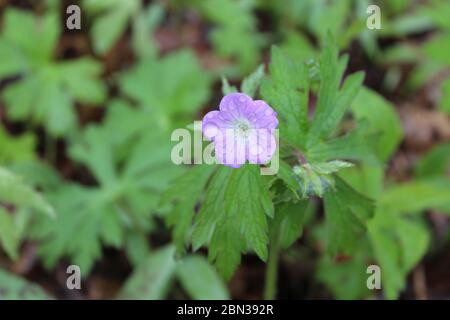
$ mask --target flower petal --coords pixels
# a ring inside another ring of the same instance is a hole
[[[269,129],[257,129],[258,134],[256,136],[251,138],[250,142],[250,146],[248,152],[248,159],[250,163],[255,164],[263,164],[268,162],[272,157],[275,152],[277,147],[275,138]]]
[[[247,158],[248,143],[247,143],[246,139],[243,139],[236,135],[236,130],[232,129],[227,129],[221,130],[215,139],[215,151],[217,160],[222,164],[233,167],[237,168],[244,164]]]
[[[224,165],[236,168],[240,167],[247,161],[254,164],[263,164],[268,162],[272,157],[275,152],[277,147],[275,138],[273,134],[278,125],[277,113],[265,102],[261,100],[254,101],[248,96],[242,93],[233,93],[223,97],[220,103],[220,111],[212,111],[205,115],[202,125],[202,130],[205,137],[214,142],[215,151],[215,155],[218,162]],[[242,129],[243,123],[248,128]]]
[[[276,116],[277,114],[265,101],[259,100],[253,101],[253,107],[251,111],[247,115],[247,117],[251,122],[254,128],[260,128],[275,129],[278,125],[278,120]]]
[[[229,115],[235,119],[239,119],[240,118],[245,117],[246,112],[247,108],[251,107],[254,101],[248,95],[241,93],[232,93],[223,97],[220,103],[219,107],[221,114],[223,113],[225,117]]]
[[[226,121],[222,119],[219,111],[212,111],[207,113],[204,117],[202,121],[202,132],[205,137],[211,141],[213,141],[215,137],[220,129],[228,126],[228,125]]]

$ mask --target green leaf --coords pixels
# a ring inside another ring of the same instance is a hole
[[[266,186],[259,172],[259,166],[250,165],[239,170],[235,170],[232,174],[225,189],[224,200],[224,211],[233,216],[239,217],[239,222],[243,234],[250,248],[254,249],[258,256],[265,261],[268,255],[267,250],[268,237],[267,232],[268,227],[267,224],[266,215],[273,218],[273,206]]]
[[[260,65],[254,72],[243,80],[241,87],[241,92],[242,92],[252,97],[255,97],[256,92],[258,89],[262,79],[264,76],[264,65]]]
[[[416,65],[408,79],[406,85],[409,90],[416,90],[422,87],[440,72],[444,67],[445,69],[445,64],[428,59],[424,60],[423,59],[421,64]],[[423,53],[418,53],[421,54]]]
[[[267,256],[268,229],[266,215],[273,216],[273,207],[266,184],[259,172],[259,166],[249,165],[239,169],[232,169],[224,166],[220,167],[213,177],[205,195],[205,199],[195,220],[193,235],[193,242],[194,248],[198,248],[209,241],[209,259],[214,261],[221,274],[226,278],[230,278],[240,261],[240,254],[248,247],[256,252],[261,259],[265,260]]]
[[[355,249],[355,253],[347,260],[341,261],[337,261],[333,258],[324,255],[319,261],[317,276],[318,280],[326,285],[331,291],[336,299],[347,300],[363,299],[369,297],[371,293],[366,284],[368,275],[366,272],[367,266],[371,264],[367,260],[367,252],[369,252],[370,248],[367,241],[360,241]]]
[[[406,213],[419,213],[427,208],[440,208],[446,206],[449,211],[450,209],[450,183],[445,179],[440,180],[431,180],[417,181],[396,185],[384,192],[379,201],[380,210],[386,210],[387,212]]]
[[[104,54],[108,52],[125,30],[131,17],[140,9],[140,0],[89,0],[83,0],[83,8],[92,13],[100,13],[100,15],[95,19],[91,29],[91,36],[93,39],[94,51],[99,54]]]
[[[298,183],[295,177],[294,171],[293,170],[289,164],[282,160],[280,160],[280,164],[279,169],[277,173],[277,175],[284,183],[289,189],[297,200],[301,198],[298,192]]]
[[[34,209],[46,214],[51,217],[55,217],[55,213],[52,207],[44,200],[40,194],[23,182],[21,178],[2,168],[0,168],[0,201],[15,205]]]
[[[46,69],[38,81],[38,82],[42,81],[42,87],[38,88],[38,90],[42,90],[41,95],[37,97],[37,104],[35,113],[32,115],[34,123],[44,123],[50,133],[55,136],[60,136],[75,130],[77,122],[73,102],[70,97],[68,92],[62,89],[56,78],[57,77],[56,70],[52,70]]]
[[[379,166],[359,165],[339,172],[339,176],[342,178],[354,188],[358,191],[374,199],[378,199],[382,193],[384,188],[384,171],[383,167]]]
[[[381,96],[369,89],[363,88],[359,93],[353,102],[352,107],[352,112],[358,121],[363,121],[361,120],[367,121],[367,128],[369,133],[379,134],[376,149],[376,153],[379,159],[386,161],[390,158],[398,146],[403,137],[403,132],[399,117],[398,116],[393,105],[386,100]]]
[[[228,299],[229,295],[224,284],[216,272],[201,255],[188,256],[181,260],[175,260],[175,247],[170,245],[161,248],[154,252],[150,253],[146,259],[137,267],[125,283],[118,296],[119,299],[135,299],[146,300],[165,299],[170,291],[171,285],[177,277],[182,286],[193,299]]]
[[[347,77],[340,89],[341,80],[346,67],[348,58],[345,56],[338,60],[338,48],[333,43],[331,38],[330,38],[320,58],[320,86],[318,94],[318,99],[314,116],[308,136],[308,147],[314,146],[320,141],[327,138],[336,128],[361,87],[364,76],[361,72],[353,74]]]
[[[52,299],[41,287],[16,276],[9,272],[0,269],[0,300],[47,300]]]
[[[199,212],[194,221],[194,228],[192,236],[192,242],[194,250],[198,250],[203,245],[207,243],[210,239],[218,220],[220,220],[224,214],[223,210],[224,198],[224,193],[226,184],[232,171],[230,169],[219,167],[215,174],[213,176],[205,192],[205,198],[202,204]],[[238,232],[235,239],[239,237],[240,233]]]
[[[405,288],[407,275],[422,258],[425,254],[430,244],[430,235],[425,223],[419,215],[427,209],[436,208],[445,212],[450,212],[450,185],[447,179],[433,179],[406,183],[394,186],[384,192],[380,198],[375,216],[368,224],[370,240],[377,260],[382,270],[382,277],[385,294],[388,299],[396,299],[401,291]]]
[[[352,130],[343,136],[331,139],[324,143],[318,143],[309,147],[307,154],[308,161],[314,162],[320,162],[331,161],[337,159],[341,159],[366,162],[368,164],[378,164],[379,161],[375,154],[375,147],[378,139],[378,135],[369,133],[367,123],[361,122],[358,127]]]
[[[320,174],[330,174],[338,172],[340,169],[352,167],[354,165],[351,163],[339,160],[335,160],[333,161],[322,163],[316,163],[311,165],[312,170]]]
[[[137,55],[141,58],[151,57],[155,57],[158,53],[158,49],[156,41],[151,41],[153,32],[164,17],[164,9],[162,5],[158,3],[155,3],[150,5],[146,8],[134,19],[133,23],[132,44],[133,48]]]
[[[196,255],[187,257],[178,263],[176,270],[177,274],[182,286],[189,294],[193,299],[204,300],[221,300],[230,299],[229,294],[222,280],[208,262],[208,261],[201,256]]]
[[[105,14],[101,17],[96,20],[91,33],[94,40],[94,49],[97,53],[101,54],[105,54],[119,38],[122,32],[125,28],[128,22],[128,13],[125,11],[112,11]]]
[[[328,2],[323,0],[315,0],[309,13],[306,18],[308,28],[319,38],[321,43],[326,43],[329,39],[329,32],[333,32],[334,38],[340,37],[345,30],[346,24],[345,24],[347,16],[350,12],[351,4],[348,0]]]
[[[74,145],[69,149],[69,153],[72,158],[87,165],[88,167],[100,183],[106,185],[114,183],[117,179],[117,173],[114,164],[114,150],[112,146],[111,139],[108,131],[98,126],[90,125],[82,133],[77,144]]]
[[[424,45],[424,51],[427,57],[432,60],[439,63],[445,64],[446,66],[450,66],[450,58],[448,54],[446,54],[450,49],[450,34],[445,34],[445,33],[436,36],[429,41]]]
[[[297,147],[301,148],[305,143],[308,127],[308,105],[309,87],[308,70],[304,65],[290,59],[278,48],[272,46],[271,55],[271,62],[269,66],[270,78],[263,81],[261,88],[262,97],[278,112],[278,117],[280,121],[280,138],[286,140]]]
[[[290,202],[282,203],[275,208],[275,215],[274,219],[270,221],[270,237],[273,239],[278,237],[280,246],[284,249],[288,248],[302,235],[305,216],[308,205],[308,201],[300,201],[296,203]]]
[[[147,239],[142,237],[138,234],[131,230],[126,236],[125,251],[126,249],[127,256],[130,261],[134,267],[136,267],[144,262],[149,253],[148,242],[147,244]]]
[[[19,73],[23,70],[27,68],[27,62],[22,55],[18,49],[10,45],[6,39],[0,37],[0,78],[8,77]]]
[[[44,190],[53,189],[58,187],[61,183],[61,179],[58,174],[55,168],[54,168],[47,163],[42,161],[33,161],[29,162],[23,162],[17,163],[9,168],[16,174],[20,176],[27,177],[27,181],[31,184]]]
[[[80,164],[84,165],[96,180],[97,185],[88,187],[77,184],[66,184],[47,189],[47,193],[61,213],[60,218],[53,222],[39,221],[33,228],[34,238],[42,241],[39,252],[47,267],[52,267],[62,257],[67,257],[82,268],[84,275],[88,275],[96,259],[101,258],[103,245],[119,248],[124,245],[130,248],[132,242],[139,247],[127,252],[134,263],[138,263],[137,253],[145,253],[148,245],[146,236],[153,226],[153,216],[156,212],[161,195],[171,180],[180,174],[183,169],[179,166],[174,166],[170,159],[170,136],[156,124],[151,112],[134,108],[121,101],[117,100],[110,105],[103,125],[90,125],[82,132],[69,148],[69,155]],[[143,240],[128,239],[136,232]]]
[[[0,127],[0,165],[5,165],[15,163],[22,163],[30,161],[35,159],[34,150],[35,144],[36,144],[34,135],[30,133],[27,133],[17,137],[9,135],[6,130],[2,127]]]
[[[374,213],[374,205],[372,201],[356,191],[341,179],[336,176],[336,192],[329,192],[325,194],[324,199],[326,221],[327,233],[327,246],[329,254],[334,255],[340,252],[347,253],[351,253],[361,237],[364,235],[366,228],[366,221],[372,217]]]
[[[222,56],[236,58],[241,72],[245,74],[252,71],[260,59],[260,48],[263,43],[261,35],[257,33],[257,22],[255,17],[252,13],[253,5],[251,1],[214,0],[216,1],[198,1],[199,8],[205,17],[215,25],[209,35],[210,39],[217,53]]]
[[[153,126],[159,131],[160,127],[155,124],[154,115],[151,111],[145,110],[136,110],[135,108],[125,101],[120,99],[117,99],[110,102],[107,107],[107,113],[102,126],[108,131],[111,138],[111,142],[115,145],[121,146],[122,145],[129,146],[130,142],[136,138],[141,133],[146,130],[150,131]],[[122,157],[122,153],[128,153],[128,148],[124,151],[117,151]]]
[[[107,94],[105,85],[96,78],[102,73],[102,66],[95,61],[87,58],[81,58],[71,62],[62,62],[60,65],[61,70],[59,71],[61,75],[63,84],[69,91],[72,97],[80,102],[90,104],[101,104],[105,99]]]
[[[418,55],[420,55],[420,48],[411,44],[407,43],[400,43],[390,47],[383,51],[383,54],[378,57],[380,63],[389,64],[394,64],[415,63],[418,61]]]
[[[401,37],[413,34],[417,34],[431,30],[433,27],[433,21],[428,17],[422,13],[419,12],[405,15],[401,15],[396,18],[384,21],[383,27],[380,31],[380,35],[387,37]]]
[[[306,198],[310,196],[316,195],[322,197],[327,190],[334,188],[334,181],[332,176],[330,176],[319,174],[313,170],[309,164],[299,166],[295,166],[293,169],[297,181],[299,186],[299,191],[303,197],[301,198]]]
[[[36,16],[30,11],[26,11],[10,8],[5,11],[3,23],[3,31],[1,37],[5,42],[6,47],[1,52],[14,52],[18,55],[12,60],[13,64],[18,62],[17,66],[28,67],[41,65],[49,61],[52,56],[60,34],[60,30],[58,20],[58,16],[54,13],[49,13],[43,16]],[[8,71],[3,75],[11,75]],[[35,43],[39,43],[38,47]],[[20,71],[24,71],[22,68]]]
[[[394,211],[386,211],[379,209],[374,218],[368,225],[369,235],[376,259],[380,265],[382,272],[381,272],[383,287],[387,299],[396,299],[401,291],[406,285],[406,276],[425,254],[430,242],[430,238],[427,229],[423,224],[396,216]]]
[[[184,252],[189,239],[189,232],[191,228],[195,206],[199,200],[200,197],[210,176],[215,168],[214,166],[206,166],[195,165],[180,177],[174,181],[172,183],[168,190],[162,195],[162,204],[169,204],[172,200],[174,203],[166,219],[168,224],[173,227],[173,238],[178,252]]]
[[[47,197],[52,203],[58,211],[58,218],[53,220],[45,219],[37,219],[32,226],[31,234],[33,239],[44,240],[39,247],[38,252],[43,259],[44,265],[48,268],[53,267],[61,257],[69,257],[73,263],[79,265],[82,271],[82,276],[87,276],[91,269],[96,258],[100,257],[101,253],[100,235],[102,228],[102,216],[105,214],[118,214],[112,210],[100,212],[95,209],[103,206],[103,203],[99,203],[99,193],[98,189],[90,188],[83,188],[77,185],[71,184],[66,184],[61,186],[56,190],[51,193],[47,192]]]
[[[148,258],[137,268],[126,282],[119,295],[119,299],[129,299],[152,300],[161,299],[165,298],[168,292],[172,278],[176,269],[176,262],[174,259],[175,248],[172,246],[166,246],[150,254]]]
[[[201,68],[195,55],[190,50],[183,50],[167,55],[161,59],[144,59],[120,77],[120,86],[123,93],[137,101],[141,108],[153,111],[155,115],[156,122],[166,126],[170,125],[175,119],[180,121],[180,115],[191,115],[205,103],[209,97],[209,93],[210,77]]]
[[[294,31],[288,31],[285,37],[285,40],[281,48],[285,53],[295,61],[296,60],[300,61],[305,62],[309,60],[317,55],[313,46],[310,42],[305,35]]]
[[[388,9],[390,13],[395,14],[399,14],[403,12],[408,9],[408,8],[411,4],[411,1],[409,0],[395,0],[387,3],[386,4],[386,9]]]
[[[353,164],[342,161],[336,160],[328,162],[311,164],[306,163],[301,165],[294,166],[293,170],[294,174],[294,179],[296,180],[298,192],[302,195],[302,198],[306,198],[315,195],[322,197],[324,193],[334,188],[335,183],[332,174],[338,171],[342,168],[347,168],[353,166]]]
[[[427,16],[440,28],[444,30],[450,30],[450,23],[448,17],[447,12],[450,12],[450,3],[445,1],[437,0],[433,0],[426,4],[428,5],[421,7],[421,11]]]
[[[222,78],[222,94],[225,95],[229,95],[227,94],[238,92],[237,88],[235,86],[231,86],[228,81],[227,78],[223,77]]]
[[[146,197],[156,201],[152,208],[157,208],[157,203],[161,195],[166,189],[170,182],[184,170],[183,166],[174,165],[170,158],[171,147],[170,143],[160,143],[165,139],[169,139],[169,134],[162,132],[158,132],[154,126],[152,133],[146,130],[140,133],[140,137],[134,143],[126,160],[126,163],[121,174],[121,179],[126,187],[130,187],[134,192],[136,187],[147,193]],[[151,156],[148,155],[149,150],[154,150]]]
[[[449,170],[450,158],[450,143],[443,143],[434,147],[422,157],[416,165],[415,169],[415,173],[416,177],[421,178],[444,177]]]
[[[13,120],[30,120],[35,124],[43,124],[52,136],[58,136],[70,134],[76,129],[77,121],[74,105],[76,101],[91,104],[100,104],[104,100],[106,93],[105,85],[98,80],[101,69],[101,65],[88,58],[62,62],[52,62],[53,52],[59,36],[59,30],[58,17],[51,13],[41,17],[35,17],[30,13],[10,8],[7,12],[4,28],[0,38],[0,43],[5,45],[6,50],[0,49],[0,56],[16,56],[9,67],[2,67],[0,62],[0,77],[14,75],[13,71],[20,72],[21,77],[6,86],[0,96],[6,106],[7,115]]]
[[[216,220],[215,223],[209,246],[208,255],[209,260],[215,263],[215,265],[219,272],[225,280],[229,280],[234,273],[241,260],[240,256],[242,251],[244,251],[245,241],[243,236],[241,233],[241,229],[236,220],[236,217],[232,217],[228,216],[227,218],[222,217]]]
[[[33,112],[32,105],[35,101],[34,100],[39,88],[38,87],[38,80],[34,77],[25,77],[22,81],[18,81],[14,82],[5,88],[1,94],[2,101],[6,104],[7,108],[7,115],[13,120],[18,120],[26,118]]]
[[[18,255],[19,236],[12,215],[0,207],[0,243],[10,258],[14,260],[17,259]]]

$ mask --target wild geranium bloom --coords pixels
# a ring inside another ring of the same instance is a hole
[[[252,100],[252,98],[242,93],[232,93],[223,97],[220,103],[219,111],[211,111],[204,116],[202,123],[202,131],[204,136],[215,144],[215,156],[220,163],[231,167],[238,168],[247,161],[253,164],[263,164],[268,162],[272,157],[276,149],[276,141],[273,134],[278,125],[277,113],[265,102],[261,100]]]

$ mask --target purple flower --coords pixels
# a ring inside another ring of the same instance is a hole
[[[277,113],[265,102],[261,100],[257,100],[253,101],[250,97],[242,93],[232,93],[223,97],[220,103],[219,111],[211,111],[204,116],[202,124],[202,131],[204,136],[215,144],[215,156],[220,163],[231,167],[238,168],[247,161],[253,164],[263,164],[268,162],[272,157],[276,149],[276,141],[273,134],[278,125]]]

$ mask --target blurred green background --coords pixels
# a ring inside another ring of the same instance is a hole
[[[371,130],[382,133],[377,151],[384,164],[376,167],[362,166],[350,169],[343,175],[355,188],[377,200],[377,214],[369,226],[370,236],[359,244],[355,256],[327,257],[323,247],[323,212],[319,202],[309,213],[303,237],[281,255],[278,282],[278,299],[397,299],[450,298],[450,189],[449,184],[450,142],[450,0],[410,0],[369,1],[363,0],[175,0],[171,1],[113,0],[60,1],[56,0],[0,0],[0,299],[95,299],[128,298],[148,299],[181,298],[262,298],[265,264],[252,255],[245,256],[237,272],[228,284],[223,281],[201,252],[174,259],[170,232],[160,200],[170,181],[187,168],[172,165],[170,133],[177,128],[184,128],[217,106],[221,96],[222,76],[235,86],[260,65],[269,63],[271,45],[276,45],[291,57],[313,65],[329,30],[350,59],[348,72],[362,70],[366,72],[365,86],[353,104],[352,113],[355,118],[368,118]],[[383,291],[369,291],[366,287],[366,266],[380,263],[383,274]],[[72,263],[81,267],[82,290],[68,290],[66,286],[66,267]],[[381,9],[383,27],[379,30],[369,30],[366,26],[368,4],[378,4]],[[67,8],[71,3],[81,7],[81,30],[66,29]]]

